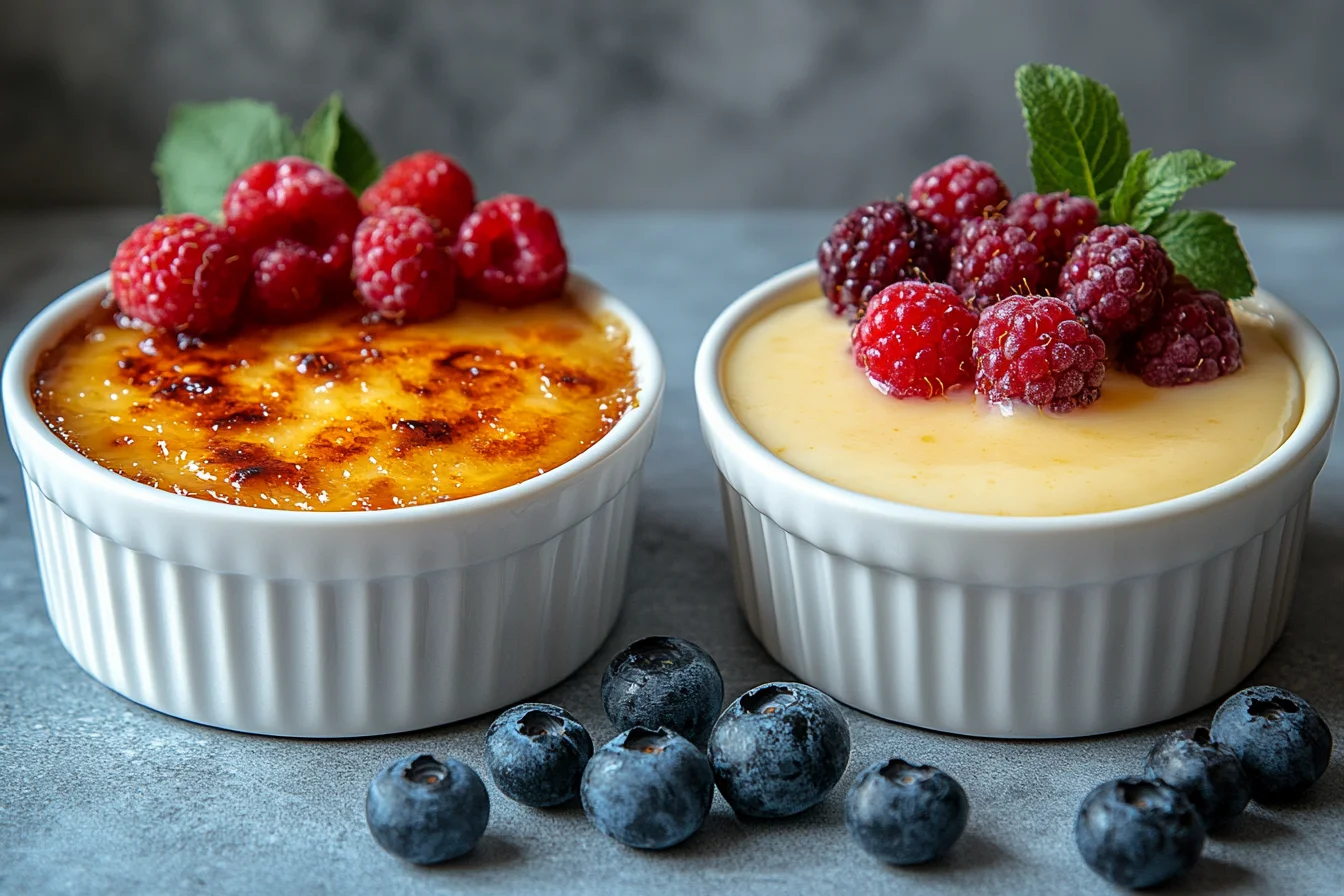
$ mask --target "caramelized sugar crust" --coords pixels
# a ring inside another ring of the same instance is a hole
[[[636,385],[625,330],[617,319],[594,320],[568,299],[510,311],[466,302],[441,320],[402,326],[370,319],[354,306],[332,310],[317,319],[286,326],[248,328],[218,342],[188,343],[119,326],[107,301],[42,357],[32,383],[36,408],[50,428],[75,450],[122,476],[183,495],[238,505],[316,511],[373,510],[438,502],[490,492],[534,477],[575,457],[599,439],[635,404]]]

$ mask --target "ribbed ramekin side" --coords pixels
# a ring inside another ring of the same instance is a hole
[[[1196,708],[1230,689],[1262,659],[1282,631],[1290,604],[1309,502],[1306,495],[1264,533],[1215,556],[1161,573],[1062,588],[1008,588],[942,581],[866,565],[823,550],[783,529],[723,482],[724,507],[737,576],[738,598],[749,626],[776,659],[806,681],[860,709],[892,720],[965,734],[1004,737],[1083,736],[1152,723]]]
[[[181,718],[240,731],[308,737],[360,736],[418,729],[466,718],[522,699],[561,681],[593,653],[614,625],[622,600],[639,487],[638,474],[596,512],[545,541],[485,563],[403,577],[318,582],[220,573],[166,561],[107,540],[65,513],[29,482],[27,489],[40,569],[50,614],[60,638],[77,662],[98,680],[135,701]]]

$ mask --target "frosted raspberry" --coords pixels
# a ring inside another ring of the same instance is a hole
[[[1175,277],[1165,290],[1162,307],[1158,314],[1131,337],[1121,351],[1121,364],[1127,370],[1138,375],[1150,386],[1172,386],[1208,381],[1236,372],[1242,365],[1242,342],[1240,333],[1228,302],[1216,291],[1196,289],[1185,277]]]
[[[342,180],[326,169],[308,160],[296,156],[254,164],[235,180],[226,193],[223,203],[226,224],[252,252],[284,238],[312,248],[322,262],[324,277],[335,282],[349,277],[352,258],[351,248],[354,232],[361,219],[358,200]]]
[[[1126,225],[1098,227],[1089,232],[1075,248],[1060,274],[1058,286],[1062,298],[1066,300],[1093,331],[1107,340],[1116,339],[1137,329],[1154,315],[1160,305],[1162,292],[1172,274],[1172,263],[1157,240]]]
[[[1059,272],[1075,246],[1089,232],[1097,226],[1099,214],[1096,204],[1086,197],[1076,197],[1065,191],[1041,195],[1033,192],[1020,194],[1009,203],[1004,215],[1010,222],[1024,229],[1035,243],[1040,246],[1044,259],[1041,286],[1055,294]]]
[[[977,316],[954,290],[945,284],[904,281],[885,288],[871,299],[853,334],[855,360],[882,393],[902,398],[933,398],[958,385],[971,382],[974,372],[971,337],[977,323]]]
[[[909,204],[915,215],[928,222],[949,246],[956,238],[958,229],[963,222],[989,214],[1001,212],[1010,201],[1011,194],[991,164],[958,154],[918,176],[911,185]]]
[[[473,296],[497,305],[513,307],[556,298],[563,293],[568,273],[568,256],[552,211],[527,197],[507,194],[480,203],[461,225],[456,244],[456,257],[466,287]]]
[[[362,302],[385,318],[400,321],[415,321],[431,319],[451,311],[456,301],[456,267],[452,258],[450,236],[438,227],[437,220],[412,207],[395,207],[385,212],[368,216],[360,225],[355,236],[354,278]]]
[[[377,181],[366,189],[360,198],[360,206],[365,214],[380,213],[397,206],[412,206],[437,219],[445,231],[455,234],[463,221],[471,212],[476,203],[474,184],[465,169],[453,157],[427,150],[412,154],[389,165]]]
[[[232,326],[249,273],[245,250],[227,230],[194,214],[164,215],[135,229],[119,246],[111,264],[112,294],[124,314],[145,326],[198,335],[220,332]]]
[[[970,219],[962,225],[957,243],[953,251],[948,283],[978,308],[984,308],[1011,294],[1033,294],[1037,291],[1043,267],[1042,252],[1026,232],[1003,217]]]
[[[899,201],[879,201],[856,208],[837,221],[819,247],[818,256],[822,288],[836,313],[857,313],[870,299],[887,286],[905,280],[941,280],[946,274],[946,259],[939,254],[936,235],[926,223],[915,217],[904,203]]]
[[[973,337],[976,368],[975,389],[993,403],[1019,401],[1060,413],[1090,404],[1098,398],[1105,371],[1106,343],[1099,337],[1089,332],[1066,303],[1053,297],[1011,296],[984,310]]]

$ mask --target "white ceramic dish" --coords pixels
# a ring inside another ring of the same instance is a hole
[[[870,497],[827,484],[789,465],[761,446],[734,418],[721,388],[720,365],[737,332],[769,310],[819,293],[815,264],[805,264],[772,278],[744,295],[721,314],[702,341],[694,376],[704,437],[719,469],[739,601],[751,629],[775,658],[799,677],[857,708],[889,719],[955,733],[1001,737],[1081,736],[1139,726],[1192,710],[1229,690],[1256,666],[1282,632],[1291,602],[1313,483],[1327,455],[1338,400],[1339,376],[1330,348],[1312,325],[1273,296],[1252,297],[1280,323],[1280,334],[1304,378],[1303,418],[1283,446],[1254,468],[1220,485],[1177,499],[1121,511],[1062,517],[997,517],[929,510]]]
[[[473,716],[524,698],[562,680],[595,651],[615,622],[621,603],[642,465],[654,437],[665,380],[654,338],[632,311],[583,277],[571,277],[570,289],[587,308],[613,313],[625,323],[637,372],[638,402],[594,447],[552,471],[500,491],[439,504],[368,512],[313,513],[228,506],[155,489],[111,473],[67,447],[39,418],[31,401],[30,379],[38,358],[106,293],[106,274],[69,291],[37,316],[18,337],[4,365],[4,416],[24,473],[44,591],[58,635],[77,662],[95,678],[138,703],[193,721],[246,732],[312,737],[371,735],[417,729]]]

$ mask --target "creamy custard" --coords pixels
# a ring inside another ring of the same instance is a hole
[[[847,322],[831,313],[822,298],[781,306],[745,328],[731,347],[721,370],[723,387],[735,416],[756,439],[787,463],[822,480],[850,490],[920,507],[982,514],[1032,516],[1081,514],[1140,506],[1196,492],[1242,473],[1272,453],[1295,427],[1302,411],[1302,382],[1295,365],[1274,335],[1272,320],[1237,309],[1236,316],[1244,338],[1244,368],[1212,382],[1169,388],[1150,388],[1135,376],[1108,369],[1099,401],[1065,416],[1017,406],[1011,416],[975,397],[969,388],[935,400],[890,398],[873,387],[853,361]]]
[[[41,358],[32,388],[38,412],[57,435],[82,454],[123,476],[179,494],[232,504],[298,510],[375,510],[444,501],[493,491],[534,477],[575,457],[601,438],[635,402],[636,386],[625,329],[617,319],[595,319],[568,299],[510,311],[467,302],[438,320],[401,326],[365,318],[354,304],[288,326],[248,327],[226,339],[193,345],[119,326],[107,302]]]

